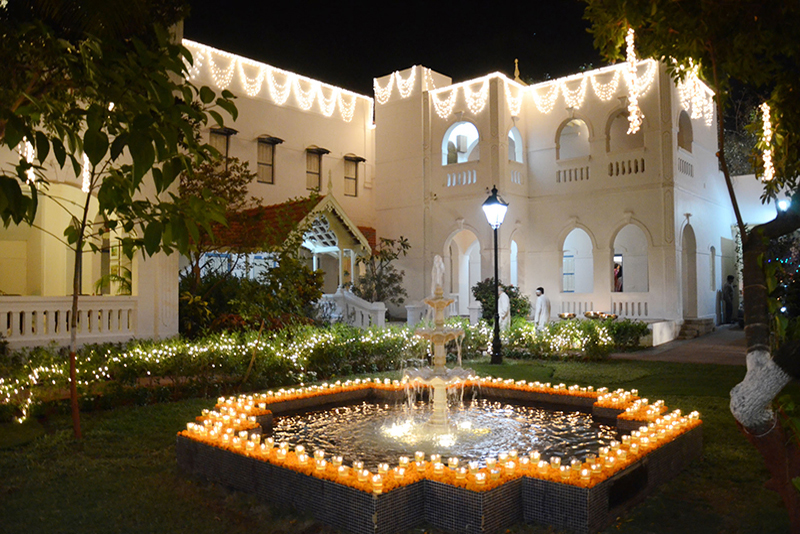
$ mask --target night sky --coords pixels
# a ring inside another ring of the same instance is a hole
[[[262,0],[190,0],[192,12],[185,22],[185,37],[190,39],[369,96],[373,94],[371,79],[415,65],[422,65],[449,76],[455,83],[497,71],[513,77],[515,58],[519,58],[521,77],[527,81],[540,81],[577,72],[584,65],[600,66],[604,64],[592,45],[592,37],[586,31],[588,25],[582,18],[584,4],[576,0],[534,0],[485,2],[479,7],[463,7],[458,11],[455,6],[475,6],[475,2],[370,2],[367,8],[362,3],[301,1],[281,3]]]

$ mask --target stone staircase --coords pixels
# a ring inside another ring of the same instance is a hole
[[[684,319],[684,321],[677,339],[681,340],[692,339],[709,333],[715,331],[715,323],[714,318],[700,318],[696,319]]]

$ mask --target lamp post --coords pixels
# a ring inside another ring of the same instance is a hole
[[[502,360],[499,319],[499,311],[498,307],[499,301],[498,249],[498,230],[504,219],[508,205],[498,194],[496,186],[493,186],[491,194],[487,200],[483,203],[482,208],[494,233],[494,293],[495,297],[494,328],[491,362],[493,364],[501,364]]]

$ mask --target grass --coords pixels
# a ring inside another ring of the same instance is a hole
[[[0,532],[95,533],[235,533],[256,532],[267,534],[327,534],[336,532],[304,516],[259,502],[246,495],[230,492],[216,485],[185,477],[177,469],[174,456],[175,433],[214,401],[198,399],[165,404],[83,413],[84,440],[73,441],[68,416],[54,415],[24,427],[0,426]],[[767,476],[762,460],[737,429],[728,408],[730,390],[744,375],[744,367],[613,360],[599,363],[508,361],[498,367],[481,361],[465,363],[480,373],[498,377],[595,386],[635,388],[652,400],[663,398],[670,409],[699,410],[704,422],[704,456],[606,530],[610,533],[770,533],[789,532],[788,518],[777,495],[762,488]],[[508,530],[513,534],[554,533],[550,527],[520,524]],[[437,533],[436,529],[415,529],[408,534]]]

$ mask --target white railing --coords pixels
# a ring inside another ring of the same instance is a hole
[[[561,296],[560,313],[573,313],[580,318],[586,311],[595,311],[593,300],[593,294],[573,293],[563,293]]]
[[[678,166],[679,172],[690,177],[694,177],[693,164],[679,157],[678,160]]]
[[[386,305],[381,302],[371,303],[356,296],[348,289],[340,288],[333,294],[324,294],[319,303],[331,307],[330,315],[333,322],[341,322],[361,328],[367,328],[371,326],[385,327]]]
[[[465,185],[469,185],[477,183],[477,171],[473,169],[471,170],[467,170],[455,172],[448,172],[446,178],[446,187],[452,187]]]
[[[568,182],[589,180],[589,166],[581,166],[577,167],[557,170],[556,175],[556,183],[564,183]]]
[[[1,296],[0,300],[0,331],[7,339],[11,349],[43,345],[55,342],[61,345],[68,345],[70,338],[70,330],[72,301],[71,297]],[[136,336],[137,297],[127,296],[81,296],[79,300],[77,323],[77,335],[79,344],[126,341]]]
[[[626,175],[644,173],[645,171],[645,159],[641,157],[640,158],[624,159],[609,163],[608,170],[608,175],[613,176]]]
[[[650,317],[650,312],[649,293],[629,293],[622,292],[611,294],[611,312],[621,317],[642,319]]]

